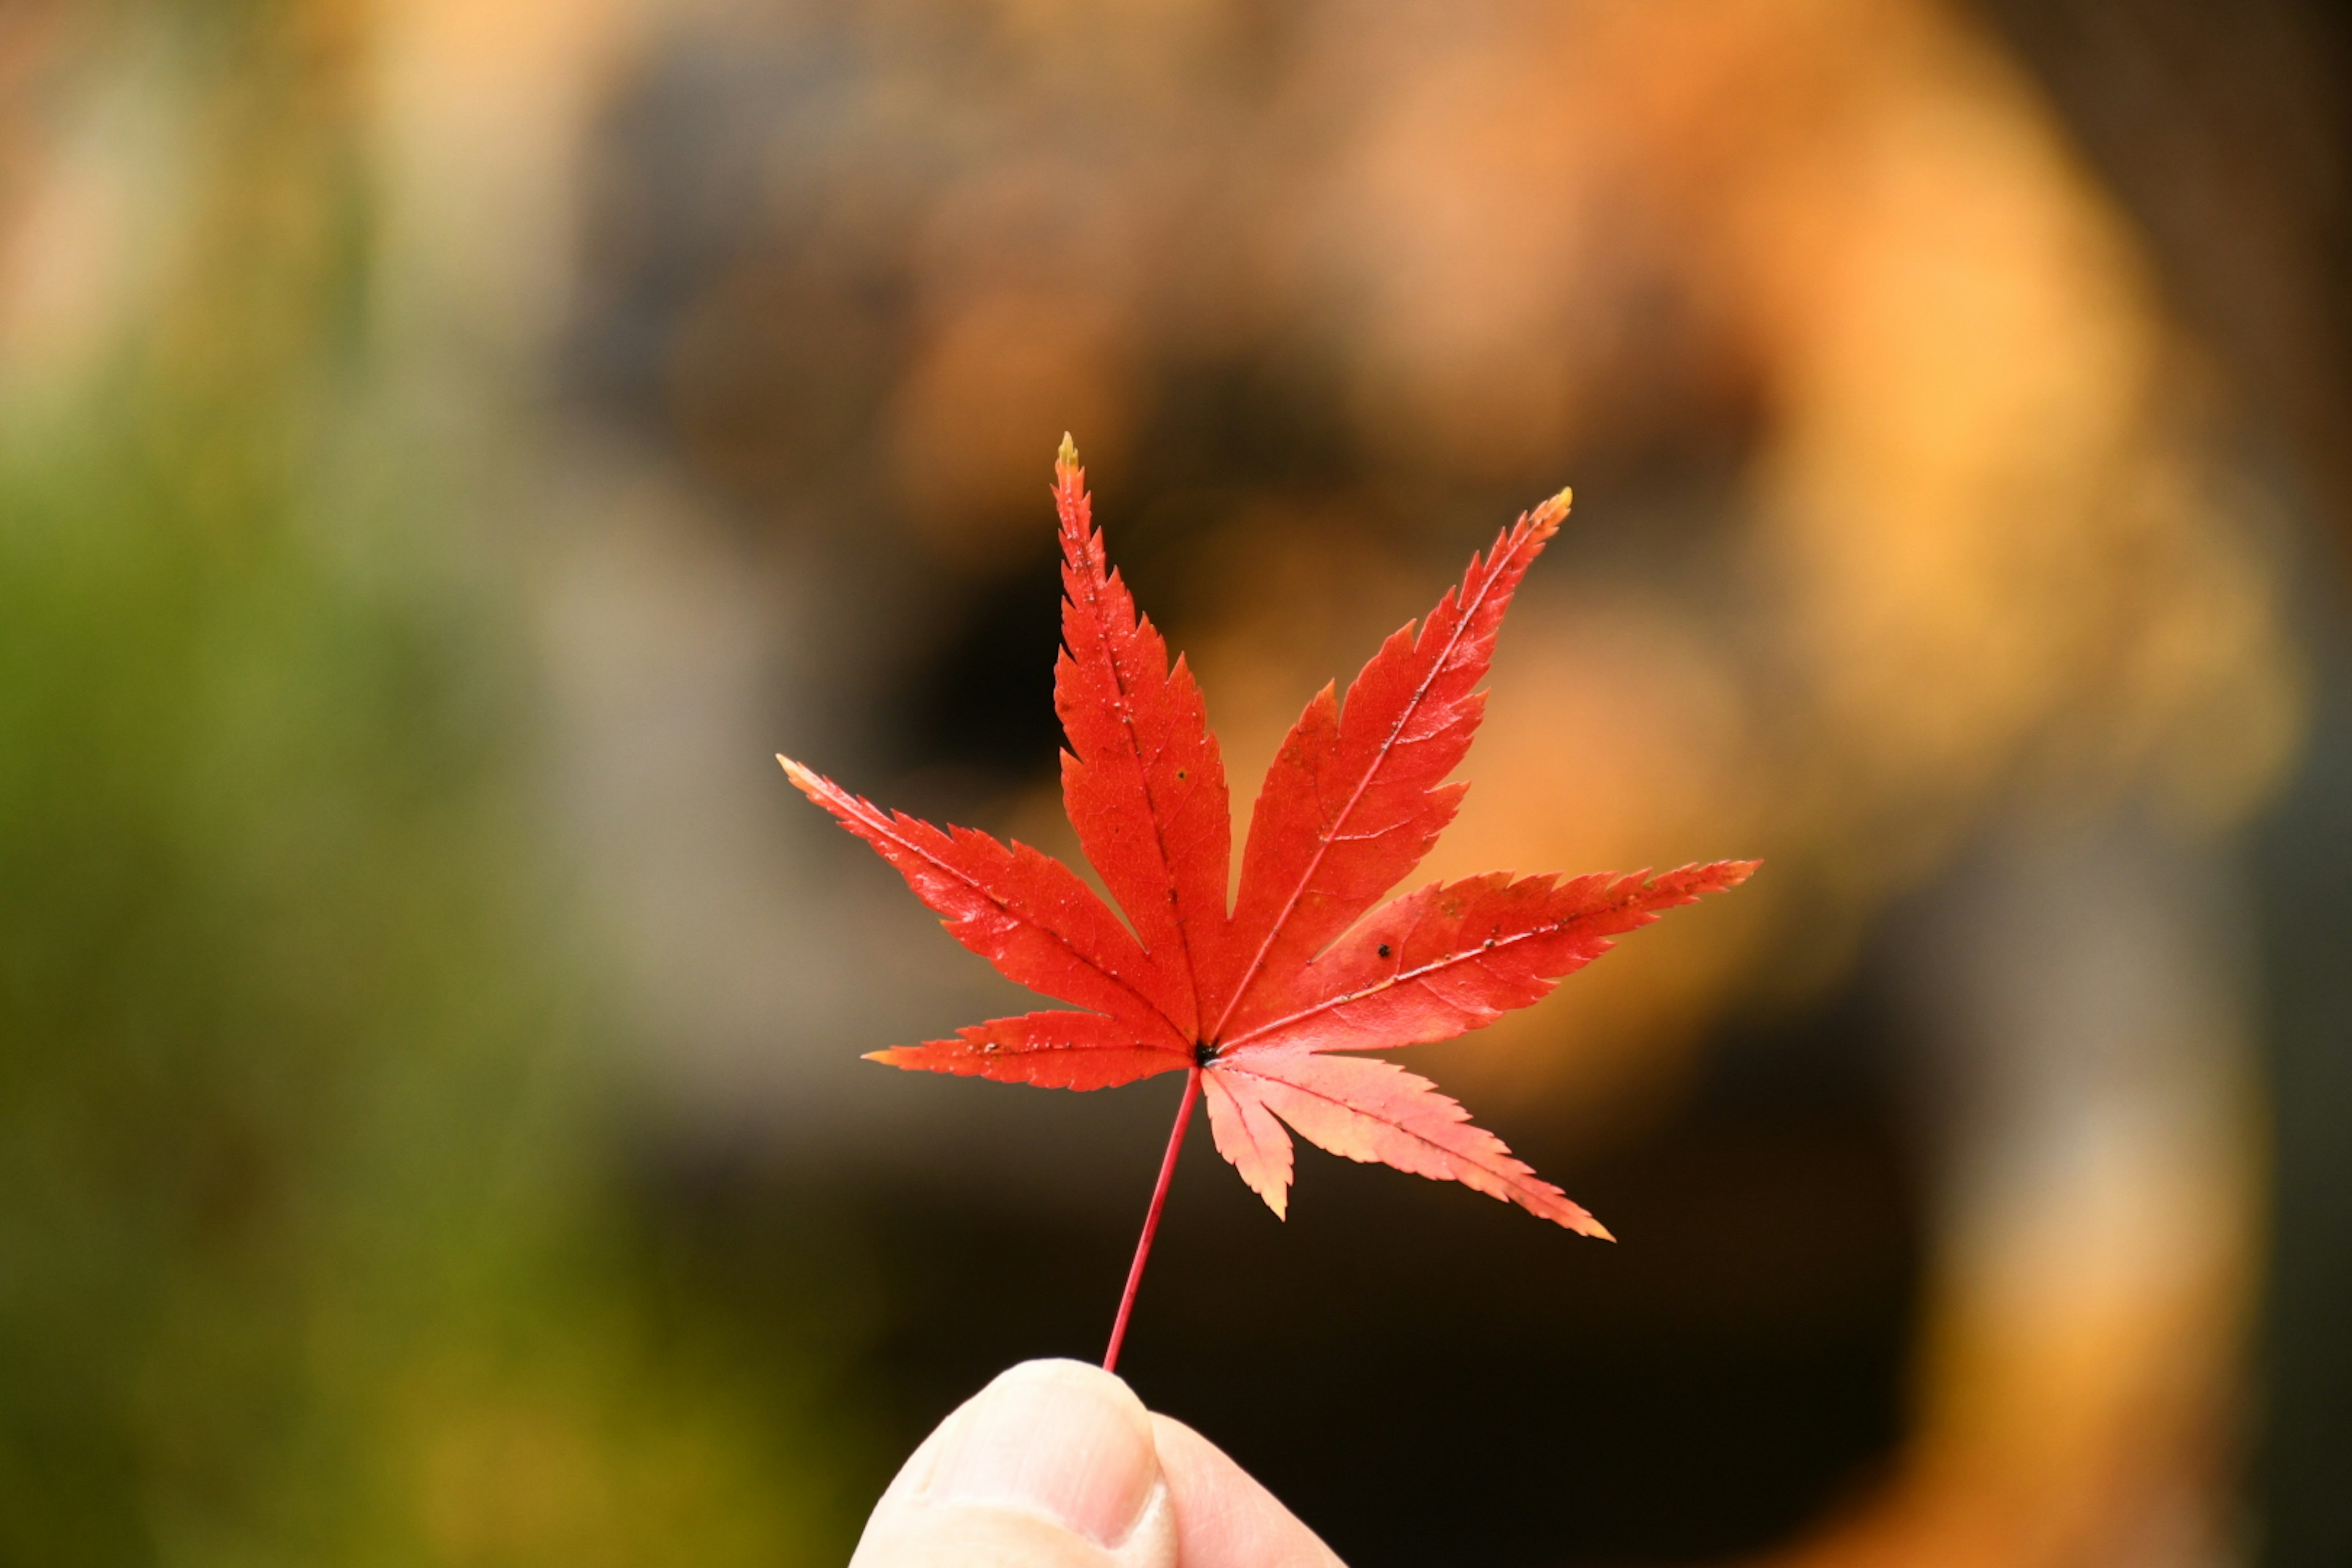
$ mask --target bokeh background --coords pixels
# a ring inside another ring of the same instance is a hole
[[[2352,205],[2346,37],[2317,0],[16,0],[0,10],[0,1561],[38,1566],[837,1563],[900,1453],[992,1370],[1023,1355],[1099,1352],[1176,1085],[1076,1097],[886,1072],[856,1058],[1005,1008],[1002,984],[776,774],[785,749],[884,801],[1071,851],[1054,788],[1052,450],[1075,430],[1129,580],[1202,673],[1241,797],[1307,694],[1353,668],[1520,507],[1573,482],[1579,505],[1506,632],[1468,806],[1428,870],[1625,868],[1761,854],[1751,887],[1641,934],[1543,1005],[1421,1062],[1624,1238],[1591,1245],[1464,1191],[1307,1153],[1279,1226],[1194,1134],[1129,1345],[1132,1382],[1250,1464],[1356,1564],[2277,1565],[2352,1563]]]

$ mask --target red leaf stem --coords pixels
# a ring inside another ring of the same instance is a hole
[[[1190,1069],[1150,1203],[1113,1325],[1103,1363],[1105,1371],[1114,1372],[1193,1108],[1202,1088],[1202,1068],[1195,1066]]]

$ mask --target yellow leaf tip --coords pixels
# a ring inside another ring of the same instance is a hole
[[[1080,464],[1079,455],[1071,434],[1066,430],[1057,452],[1056,460],[1057,466],[1066,468],[1076,468]]]
[[[1566,487],[1522,514],[1520,526],[1532,530],[1538,540],[1549,539],[1555,533],[1568,515],[1572,502],[1572,489]]]

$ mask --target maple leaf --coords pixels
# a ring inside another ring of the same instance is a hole
[[[1423,619],[1391,635],[1339,699],[1327,683],[1286,738],[1257,795],[1230,911],[1231,816],[1223,763],[1198,687],[1109,566],[1074,446],[1066,436],[1054,472],[1065,587],[1055,702],[1068,741],[1060,769],[1066,808],[1083,851],[1126,916],[1125,923],[1072,869],[1031,847],[885,811],[782,756],[791,781],[894,865],[953,936],[1013,980],[1075,1007],[991,1020],[939,1041],[872,1052],[871,1059],[908,1068],[1088,1090],[1183,1070],[1189,1078],[1105,1360],[1113,1367],[1195,1099],[1206,1098],[1215,1146],[1278,1216],[1286,1214],[1295,1132],[1330,1152],[1467,1185],[1591,1237],[1608,1231],[1426,1080],[1387,1060],[1353,1054],[1449,1039],[1533,1002],[1659,912],[1739,884],[1759,863],[1724,860],[1650,875],[1476,876],[1379,901],[1420,863],[1458,809],[1468,784],[1446,781],[1467,752],[1485,708],[1484,679],[1506,610],[1525,573],[1569,512],[1567,490],[1522,515]]]

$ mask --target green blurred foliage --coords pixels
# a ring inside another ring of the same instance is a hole
[[[621,1082],[533,796],[530,668],[495,552],[449,570],[466,515],[467,455],[422,453],[376,393],[397,353],[367,321],[372,239],[347,7],[251,4],[115,14],[108,25],[173,30],[189,91],[189,184],[161,289],[103,363],[0,429],[0,1561],[26,1563],[786,1563],[837,1554],[846,1525],[838,1474],[856,1447],[824,1430],[825,1314],[736,1325],[663,1283],[614,1162]]]

